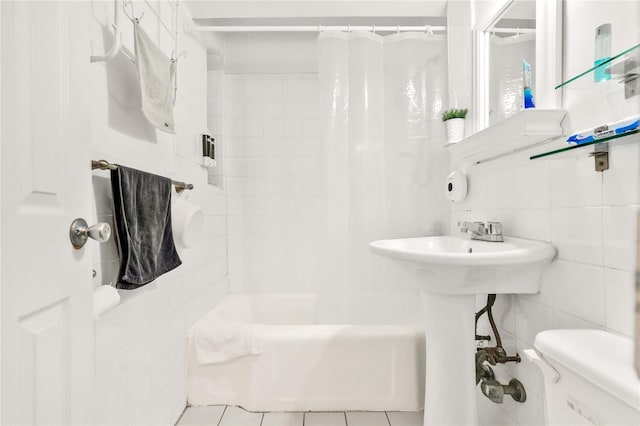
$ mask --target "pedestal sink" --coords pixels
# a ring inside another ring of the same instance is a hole
[[[557,253],[553,246],[542,242],[506,237],[503,242],[487,242],[452,236],[441,236],[374,241],[370,243],[371,250],[376,254],[397,260],[414,272],[414,283],[421,291],[425,307],[426,351],[425,425],[477,425],[475,381],[475,332],[474,327],[475,295],[489,293],[506,294],[538,293],[541,274]]]

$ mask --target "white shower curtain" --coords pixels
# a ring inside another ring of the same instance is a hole
[[[446,44],[444,38],[422,33],[402,33],[384,37],[365,32],[343,33],[324,32],[318,37],[319,76],[321,97],[324,222],[322,226],[324,243],[321,258],[322,279],[319,289],[319,315],[323,321],[354,323],[403,323],[421,321],[418,292],[410,284],[411,277],[395,263],[371,254],[368,247],[368,242],[381,239],[444,233],[448,213],[441,186],[444,179],[442,163],[448,161],[442,149],[444,138],[440,115],[446,95]]]

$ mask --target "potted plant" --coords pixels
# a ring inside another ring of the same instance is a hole
[[[454,108],[443,111],[442,115],[442,119],[446,127],[448,143],[455,143],[461,141],[464,137],[464,121],[468,112],[468,109],[457,109]]]

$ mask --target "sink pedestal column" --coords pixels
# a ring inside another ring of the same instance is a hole
[[[424,426],[444,425],[477,425],[475,378],[475,295],[447,295],[421,292],[425,309],[426,329],[426,373]]]

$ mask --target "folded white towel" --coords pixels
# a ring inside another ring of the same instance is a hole
[[[248,355],[257,355],[262,353],[263,333],[263,326],[259,324],[228,320],[223,318],[216,312],[211,312],[194,324],[190,331],[190,337],[197,360],[201,364],[219,363]]]
[[[176,64],[162,52],[140,26],[139,22],[134,20],[134,42],[136,62],[142,97],[142,111],[147,120],[156,127],[168,133],[175,133],[173,113],[173,105],[174,83],[176,68]]]

